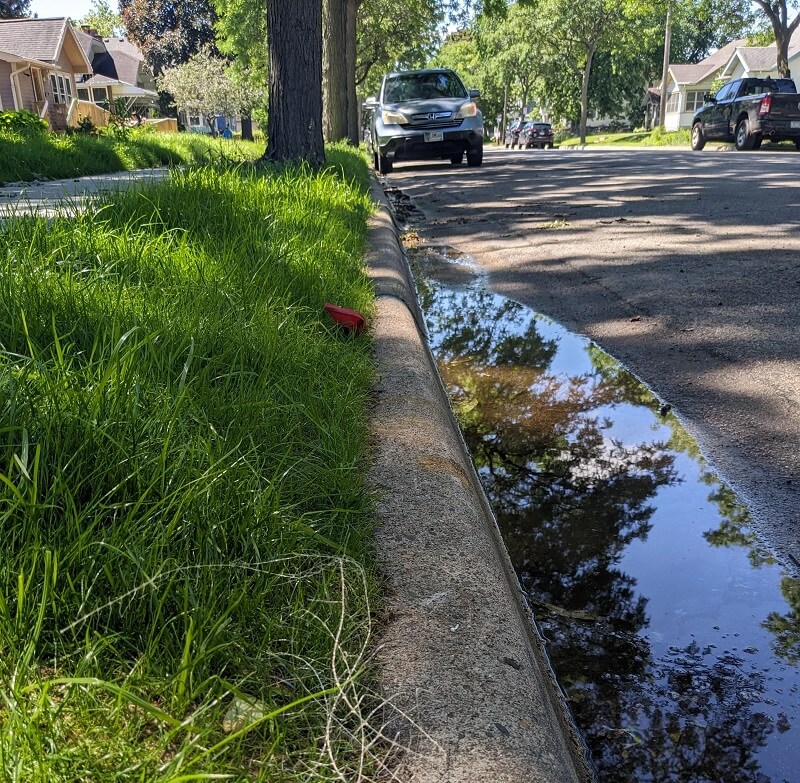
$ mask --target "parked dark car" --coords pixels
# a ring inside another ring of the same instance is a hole
[[[520,146],[526,148],[535,148],[544,149],[548,147],[552,149],[554,141],[554,136],[551,124],[537,121],[530,121],[523,126],[520,135]]]
[[[800,151],[800,98],[793,80],[785,78],[766,78],[738,79],[728,82],[714,95],[704,94],[705,103],[695,114],[692,121],[691,148],[696,151],[702,150],[707,140],[733,141],[737,150],[758,149],[765,138],[773,141],[792,140]]]
[[[515,148],[520,142],[520,135],[524,122],[520,119],[516,119],[509,124],[506,130],[504,143],[506,148]]]
[[[467,90],[456,73],[450,69],[438,68],[390,73],[384,76],[379,95],[365,101],[366,116],[364,137],[373,158],[375,169],[381,173],[390,173],[394,162],[406,160],[449,159],[452,164],[461,164],[465,155],[469,166],[480,166],[482,162],[484,135],[482,114],[476,102],[480,94],[478,90]]]

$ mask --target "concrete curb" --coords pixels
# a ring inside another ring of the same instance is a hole
[[[387,711],[388,731],[403,747],[395,773],[398,780],[419,783],[575,783],[592,779],[581,744],[569,720],[492,515],[451,412],[424,334],[424,328],[408,266],[384,194],[376,185],[372,194],[379,206],[370,226],[367,265],[377,293],[377,314],[374,325],[374,356],[379,377],[371,420],[373,463],[368,480],[377,496],[376,550],[385,581],[386,623],[381,630],[378,651],[382,691],[389,704]]]

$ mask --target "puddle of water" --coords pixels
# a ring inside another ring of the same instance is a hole
[[[784,573],[753,535],[747,511],[712,471],[674,414],[659,414],[660,403],[646,387],[598,347],[515,302],[491,293],[470,262],[442,248],[418,247],[409,250],[434,355],[475,464],[568,703],[602,783],[787,783],[800,780],[800,583]]]

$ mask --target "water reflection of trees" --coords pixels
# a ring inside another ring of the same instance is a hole
[[[765,781],[754,755],[772,729],[767,718],[748,709],[753,693],[764,689],[756,671],[743,681],[741,662],[710,658],[694,647],[673,651],[655,663],[642,633],[647,625],[646,600],[637,594],[635,581],[617,566],[629,542],[647,537],[654,509],[651,502],[658,489],[676,481],[673,453],[657,442],[625,447],[608,437],[609,423],[593,413],[600,407],[624,401],[652,404],[652,395],[628,373],[604,361],[590,374],[564,380],[547,373],[557,345],[541,336],[528,310],[481,290],[448,291],[428,282],[422,286],[422,299],[440,371],[488,497],[494,509],[510,555],[548,644],[548,651],[603,781],[678,781],[742,783]]]

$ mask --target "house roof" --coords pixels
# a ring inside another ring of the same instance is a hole
[[[123,37],[101,38],[81,30],[75,32],[84,51],[91,60],[92,73],[80,83],[98,87],[110,84],[126,84],[136,86],[142,82],[140,69],[144,67],[144,57],[139,49]],[[153,91],[145,90],[149,95]]]
[[[746,44],[746,38],[733,40],[710,55],[700,62],[693,64],[670,64],[669,70],[676,84],[697,84],[712,79],[715,73],[727,63],[735,51]]]
[[[764,71],[768,72],[776,69],[776,47],[774,45],[763,47],[741,47],[736,50],[723,71],[723,75],[729,74],[737,60],[741,62],[747,71],[754,72]]]
[[[88,58],[82,48],[75,31],[65,17],[38,19],[29,18],[21,19],[0,19],[0,50],[17,56],[22,59],[44,61],[52,64],[58,60],[62,50],[66,51],[72,65],[78,70],[88,70],[90,66]]]
[[[0,61],[3,61],[11,63],[25,62],[29,64],[43,68],[48,68],[49,64],[32,58],[28,58],[12,53],[0,50]]]

